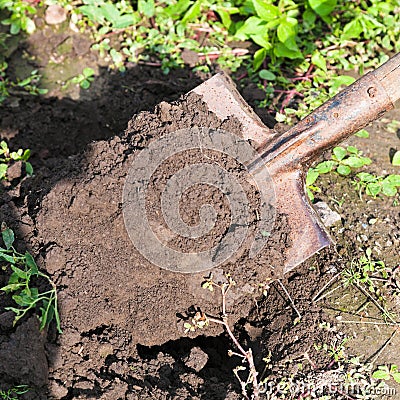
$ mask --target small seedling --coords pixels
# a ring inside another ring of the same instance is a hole
[[[8,168],[12,162],[17,161],[22,161],[25,165],[26,172],[30,177],[33,173],[33,167],[28,160],[30,156],[30,150],[28,149],[24,150],[20,149],[15,152],[11,152],[6,142],[1,140],[0,145],[0,179],[6,179],[7,172]]]
[[[393,120],[386,126],[386,130],[391,133],[397,133],[397,132],[400,128],[400,121],[397,120]]]
[[[13,245],[15,237],[14,232],[2,222],[2,237],[5,247],[0,249],[0,261],[6,262],[6,266],[2,266],[4,270],[9,266],[12,272],[6,286],[0,288],[0,290],[6,293],[13,293],[12,298],[19,307],[5,307],[5,310],[15,312],[14,325],[31,310],[35,309],[39,307],[40,313],[39,318],[41,330],[48,326],[53,319],[55,319],[57,329],[59,333],[62,333],[58,308],[58,299],[55,285],[49,276],[40,271],[32,255],[28,251],[23,254],[16,251]],[[39,292],[39,289],[31,286],[33,278],[43,278],[50,284],[51,289],[44,292]]]
[[[349,146],[346,148],[340,146],[333,148],[331,160],[325,161],[320,163],[315,167],[309,169],[306,178],[306,187],[308,195],[312,202],[314,199],[314,194],[319,192],[322,190],[314,184],[321,174],[325,174],[334,171],[343,176],[349,175],[352,171],[352,169],[356,169],[371,164],[371,160],[367,157],[362,156],[362,152],[353,146]]]
[[[385,177],[379,176],[374,175],[369,173],[362,172],[357,174],[355,178],[352,182],[353,184],[359,192],[360,199],[362,199],[362,193],[365,192],[369,196],[376,198],[379,194],[385,195],[391,197],[396,195],[400,186],[400,175],[392,174]]]
[[[20,395],[27,393],[29,389],[27,385],[17,385],[10,389],[6,390],[0,390],[0,399],[5,400],[18,400]]]
[[[361,138],[369,138],[369,132],[367,130],[363,129],[361,130],[354,135]]]
[[[398,383],[400,383],[400,373],[398,369],[398,365],[393,364],[389,366],[387,365],[382,365],[378,366],[377,370],[372,374],[373,379],[386,380],[390,380],[390,378],[392,378]]]
[[[89,89],[89,88],[91,84],[94,80],[94,70],[91,68],[87,67],[83,69],[82,74],[80,74],[72,78],[71,78],[70,82],[75,84],[79,84],[79,86],[83,89]]]

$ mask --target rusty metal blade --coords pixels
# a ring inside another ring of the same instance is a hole
[[[256,148],[260,147],[266,142],[273,137],[274,131],[265,126],[257,115],[241,96],[230,77],[223,73],[218,73],[191,91],[201,96],[211,112],[215,113],[222,120],[233,117],[238,119],[242,123],[243,129],[243,134],[245,139],[249,139],[254,142]]]

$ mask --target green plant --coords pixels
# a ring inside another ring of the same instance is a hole
[[[359,192],[360,199],[362,196],[363,191],[368,195],[374,198],[381,194],[388,196],[394,196],[398,193],[398,189],[400,186],[400,175],[392,174],[385,177],[379,176],[374,175],[369,173],[362,172],[357,174],[355,178],[352,182],[353,184]]]
[[[350,266],[342,271],[342,276],[345,287],[349,285],[365,285],[371,293],[380,293],[374,282],[371,278],[378,276],[384,279],[388,279],[388,269],[383,261],[379,260],[372,260],[372,252],[371,248],[367,248],[364,255],[363,255],[358,259],[351,261]],[[383,301],[383,298],[379,299]]]
[[[398,129],[400,129],[400,121],[396,120],[392,120],[389,124],[387,124],[385,129],[389,132],[394,134],[397,133]]]
[[[94,81],[94,70],[91,68],[87,67],[83,69],[82,73],[72,78],[69,82],[75,84],[79,84],[79,86],[83,89],[88,89],[93,81]]]
[[[9,17],[1,21],[2,24],[10,26],[10,33],[14,35],[18,34],[21,31],[26,32],[29,34],[34,32],[36,27],[34,21],[29,17],[36,13],[36,9],[32,5],[30,2],[21,0],[0,0],[0,10],[7,10],[9,13]]]
[[[315,197],[313,193],[321,191],[319,187],[315,185],[315,183],[320,175],[334,171],[343,176],[349,175],[352,171],[352,169],[356,169],[371,164],[371,160],[367,157],[362,156],[362,152],[353,146],[349,146],[346,148],[340,146],[333,148],[331,159],[320,163],[316,166],[309,169],[306,178],[306,187],[309,198],[313,201]]]
[[[393,156],[391,161],[394,166],[400,166],[400,151],[396,151]]]
[[[374,373],[373,372],[372,377],[375,379],[385,380],[390,380],[390,378],[392,378],[398,383],[400,383],[400,373],[398,369],[398,365],[393,364],[389,366],[387,365],[382,365],[378,366]]]
[[[16,161],[22,161],[25,165],[26,172],[29,176],[33,174],[33,167],[28,160],[30,156],[30,150],[28,149],[24,150],[20,149],[15,152],[11,152],[6,142],[1,140],[0,145],[0,179],[6,179],[7,175],[7,170],[11,162]]]
[[[39,270],[35,260],[29,252],[22,254],[16,251],[13,246],[14,240],[14,232],[3,223],[1,228],[2,232],[2,238],[6,248],[0,248],[0,260],[7,263],[2,269],[10,268],[12,272],[9,278],[7,285],[0,289],[7,293],[13,293],[12,298],[18,307],[5,307],[5,310],[13,311],[16,315],[14,321],[15,324],[30,311],[39,307],[40,315],[39,313],[40,329],[47,327],[54,318],[58,332],[62,334],[60,323],[60,319],[58,311],[58,301],[56,287],[50,277]],[[39,288],[31,286],[33,279],[40,280],[42,277],[52,288],[44,292],[39,292]]]
[[[8,64],[4,61],[0,63],[0,104],[11,94],[17,94],[20,89],[22,89],[32,95],[38,95],[45,94],[49,91],[43,88],[39,88],[38,86],[41,76],[37,70],[32,71],[28,77],[24,79],[14,82],[10,81],[7,75]]]
[[[19,386],[14,386],[13,388],[5,390],[0,390],[0,399],[7,400],[18,400],[20,394],[21,395],[27,393],[29,390],[28,386],[24,385],[17,385]]]

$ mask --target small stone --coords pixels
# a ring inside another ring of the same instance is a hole
[[[47,24],[52,25],[59,24],[65,21],[67,17],[67,11],[62,7],[58,5],[54,4],[55,5],[50,5],[47,9],[45,15],[45,20]]]
[[[314,208],[320,217],[324,225],[327,227],[333,226],[336,223],[341,221],[341,217],[337,212],[330,209],[327,203],[323,202],[319,202],[315,204],[314,203]]]
[[[55,399],[60,399],[65,397],[68,393],[68,389],[64,386],[60,384],[53,380],[52,379],[49,383],[49,389],[51,396]]]
[[[15,163],[8,167],[6,175],[9,181],[13,181],[12,180],[21,178],[22,174],[22,162],[20,161],[15,162]]]
[[[113,351],[113,346],[110,344],[103,344],[99,346],[99,350],[98,350],[100,357],[105,358],[110,355],[112,355],[114,350]]]
[[[77,389],[88,390],[93,389],[93,383],[89,381],[85,380],[83,380],[74,384],[74,388]]]
[[[198,372],[207,364],[208,360],[208,355],[202,350],[198,347],[193,347],[189,355],[184,359],[183,360],[186,366]]]

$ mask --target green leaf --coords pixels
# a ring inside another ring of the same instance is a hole
[[[27,272],[19,268],[14,265],[11,266],[11,267],[14,273],[20,278],[24,280],[25,280],[29,277],[28,276]]]
[[[17,35],[20,31],[21,28],[19,24],[13,23],[12,22],[10,29],[10,33],[13,35]]]
[[[315,182],[319,176],[319,172],[315,169],[314,168],[310,168],[307,173],[306,180],[306,186],[309,186],[315,183]]]
[[[392,197],[390,196],[394,196],[397,194],[397,190],[396,186],[393,185],[388,182],[383,182],[382,185],[382,193],[387,196]]]
[[[350,76],[344,75],[340,75],[342,76],[339,76],[332,78],[332,82],[330,90],[331,91],[334,93],[336,93],[341,86],[347,86],[351,84],[355,81],[355,78]]]
[[[326,60],[325,59],[320,52],[316,51],[312,56],[311,60],[312,64],[313,64],[324,71],[327,72]]]
[[[15,238],[14,233],[10,228],[7,227],[3,228],[2,226],[2,238],[7,250],[9,250],[12,246],[14,242]]]
[[[366,189],[366,194],[371,196],[375,198],[381,191],[382,188],[380,184],[378,183],[368,183]]]
[[[262,35],[258,35],[258,34],[256,35],[251,35],[250,37],[255,43],[264,48],[267,50],[269,50],[272,48],[272,44],[268,41],[268,36]]]
[[[280,43],[276,43],[275,47],[274,48],[274,52],[277,57],[286,57],[290,59],[303,58],[304,58],[301,52],[298,50],[289,49],[289,48],[284,45],[286,44]]]
[[[230,14],[225,10],[221,8],[217,8],[216,11],[220,18],[222,23],[226,29],[229,29],[232,23],[232,20]]]
[[[347,152],[348,152],[352,154],[355,154],[356,155],[360,153],[358,149],[355,147],[353,146],[349,146],[346,148]]]
[[[199,16],[201,11],[201,4],[202,0],[196,0],[196,1],[189,9],[185,14],[182,19],[181,22],[182,24],[186,24],[188,22],[193,20]]]
[[[398,383],[400,383],[400,372],[395,372],[391,374],[393,375],[392,376],[394,380]]]
[[[265,28],[266,22],[261,19],[255,16],[251,16],[253,17],[248,18],[240,28],[236,31],[235,36],[236,38],[240,40],[244,40],[248,39],[251,35],[258,35],[265,36],[266,33]]]
[[[277,35],[280,42],[285,44],[292,39],[293,40],[296,35],[295,25],[296,26],[297,25],[297,21],[296,19],[287,17],[287,18],[282,19],[278,27],[277,31]]]
[[[3,179],[6,175],[8,167],[8,165],[3,163],[1,164],[0,165],[0,179]]]
[[[306,191],[308,196],[311,202],[313,202],[315,198],[313,193],[307,186]]]
[[[396,152],[393,157],[392,160],[392,164],[395,166],[400,166],[400,151],[396,151]]]
[[[336,165],[337,163],[331,160],[327,160],[329,161],[322,162],[318,164],[315,168],[316,171],[320,174],[324,174],[332,171],[332,170]]]
[[[309,0],[309,4],[312,9],[319,15],[322,17],[325,16],[329,15],[335,8],[337,4],[337,0]]]
[[[256,72],[258,70],[265,59],[267,54],[267,50],[265,48],[261,48],[255,52],[253,62],[253,68]]]
[[[36,29],[36,27],[34,21],[30,18],[27,17],[26,19],[26,23],[25,30],[28,34],[32,34]]]
[[[372,375],[373,378],[376,379],[386,380],[390,379],[390,375],[388,371],[382,370],[376,370]]]
[[[90,86],[90,81],[89,81],[86,79],[82,80],[80,83],[80,87],[83,89],[88,89]]]
[[[268,22],[278,17],[280,13],[278,7],[275,6],[270,4],[266,4],[266,2],[262,0],[253,0],[253,4],[257,14],[260,18]]]
[[[85,67],[83,70],[83,74],[86,78],[90,77],[94,75],[94,71],[93,69],[89,67]]]
[[[400,186],[400,175],[394,174],[392,174],[387,177],[386,177],[384,181],[388,181],[389,182],[393,185],[396,186]]]
[[[361,138],[368,138],[369,136],[369,132],[367,130],[363,129],[361,130],[354,135]]]
[[[126,14],[121,16],[114,22],[113,27],[116,29],[123,29],[133,25],[137,23],[139,19],[140,18],[137,18],[135,14]]]
[[[118,9],[114,4],[110,3],[103,3],[101,7],[104,17],[111,23],[114,25],[115,21],[117,21],[120,16],[120,13]]]
[[[376,180],[376,177],[373,175],[368,173],[362,172],[361,172],[356,175],[362,182],[366,182],[367,183],[372,182]]]
[[[27,161],[29,158],[31,154],[31,151],[28,149],[26,149],[23,154],[22,156],[22,160]]]
[[[38,268],[36,263],[34,259],[30,253],[26,251],[24,257],[25,255],[26,264],[30,271],[32,275],[37,275],[38,273]]]
[[[359,168],[365,165],[362,159],[362,158],[355,156],[351,156],[346,159],[342,161],[344,165],[346,165],[352,168]]]
[[[105,16],[104,16],[102,11],[99,7],[92,5],[84,5],[80,7],[78,7],[78,10],[90,20],[101,24],[105,21]]]
[[[169,6],[164,9],[164,12],[171,17],[180,15],[188,9],[191,4],[191,0],[179,0],[176,4],[172,5]]]
[[[32,176],[33,174],[33,168],[30,162],[25,162],[25,168],[27,175]]]
[[[309,8],[307,8],[303,14],[303,22],[304,22],[309,26],[311,26],[315,23],[316,17],[315,11],[314,13],[313,10]]]
[[[263,69],[259,71],[259,77],[262,79],[270,81],[274,81],[276,79],[276,75],[270,71],[265,69]]]
[[[15,260],[13,256],[8,255],[2,252],[0,254],[0,260],[2,259],[7,262],[11,264],[15,264]]]
[[[340,146],[333,148],[333,154],[335,155],[336,159],[340,161],[341,160],[347,155],[347,150]]]
[[[1,288],[0,289],[1,290],[7,293],[16,291],[17,290],[26,285],[23,283],[12,283],[14,284],[9,284]]]
[[[345,165],[339,165],[336,170],[340,175],[346,176],[350,174],[351,172],[351,168],[349,166]]]
[[[347,40],[357,38],[359,38],[363,30],[363,28],[359,19],[360,18],[356,18],[351,21],[348,24],[347,23],[343,29],[343,34],[342,32],[341,39],[343,40]]]

